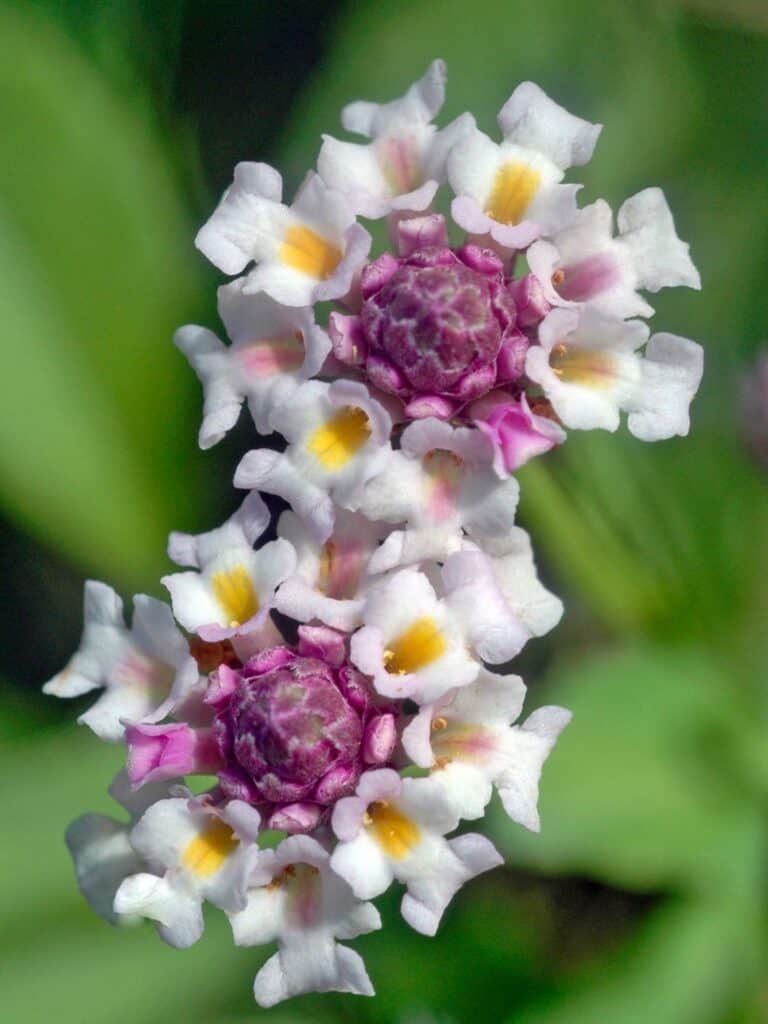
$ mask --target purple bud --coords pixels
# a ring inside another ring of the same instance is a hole
[[[358,317],[332,318],[330,330],[337,358],[360,367],[374,388],[402,400],[406,419],[419,419],[433,416],[444,420],[462,414],[462,408],[500,384],[519,379],[524,358],[514,299],[505,275],[505,265],[496,253],[469,243],[456,250],[447,247],[444,220],[436,215],[403,220],[397,227],[401,256],[398,260],[389,253],[364,268],[361,284],[363,305]]]
[[[273,812],[266,823],[268,828],[280,831],[284,831],[295,834],[311,831],[317,827],[323,815],[323,809],[316,804],[302,802],[285,805]]]
[[[375,718],[369,722],[365,730],[362,747],[362,757],[366,764],[373,765],[382,765],[390,759],[397,739],[395,716],[389,712]]]
[[[135,788],[149,782],[157,782],[196,773],[214,772],[219,765],[218,751],[210,736],[210,730],[194,730],[184,723],[169,723],[161,725],[143,724],[126,726],[125,737],[128,748],[127,770],[129,778]]]
[[[228,799],[240,799],[256,805],[271,804],[271,826],[294,832],[313,828],[328,805],[353,792],[365,764],[384,764],[389,757],[396,741],[395,716],[378,706],[368,678],[346,662],[346,637],[326,626],[300,626],[298,653],[285,646],[264,651],[250,659],[240,671],[231,672],[236,681],[227,703],[215,705],[220,709],[212,729],[221,766],[218,772],[220,789]]]

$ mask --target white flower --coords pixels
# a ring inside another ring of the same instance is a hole
[[[254,996],[261,1006],[268,1007],[292,996],[306,992],[338,991],[366,995],[375,994],[361,957],[354,951],[337,943],[336,939],[350,939],[382,927],[379,914],[374,905],[357,900],[348,885],[329,868],[329,855],[317,841],[307,836],[294,836],[285,840],[274,850],[262,851],[251,879],[251,885],[244,910],[228,914],[237,946],[252,946],[277,941],[280,949],[260,970],[254,982]]]
[[[540,582],[535,565],[530,537],[522,528],[514,526],[506,534],[487,542],[484,553],[488,556],[488,563],[494,579],[512,613],[532,636],[543,636],[557,625],[563,615],[563,602]],[[470,550],[476,546],[466,541],[463,549]]]
[[[580,315],[573,310],[553,309],[538,329],[540,345],[529,348],[526,364],[526,374],[542,388],[562,422],[569,428],[617,430],[620,410],[627,411],[629,431],[642,440],[658,440],[689,433],[689,405],[698,387],[703,369],[702,347],[689,340],[665,333],[655,334],[648,343],[643,358],[636,353],[648,340],[648,328],[644,323],[606,318],[587,307]]]
[[[234,180],[213,214],[197,235],[196,245],[219,269],[228,274],[239,274],[254,260],[256,265],[242,286],[245,292],[264,291],[278,302],[288,306],[308,306],[318,301],[343,298],[350,290],[368,255],[371,239],[363,227],[355,223],[354,214],[342,194],[328,188],[318,176],[312,173],[307,176],[290,207],[282,203],[282,181],[279,173],[268,165],[259,163],[239,163],[235,169]]]
[[[523,249],[542,233],[552,233],[567,224],[576,212],[575,195],[580,186],[560,184],[567,168],[589,162],[602,126],[589,123],[570,114],[552,100],[535,84],[524,81],[513,93],[497,116],[504,140],[498,145],[477,129],[464,136],[451,151],[448,161],[448,178],[456,196],[452,205],[453,220],[473,235],[485,236],[504,249]]]
[[[240,279],[218,289],[219,314],[232,341],[230,346],[224,345],[212,331],[196,325],[187,325],[176,332],[174,342],[186,356],[203,384],[204,392],[204,415],[199,434],[199,446],[205,450],[218,443],[237,422],[242,404],[246,400],[257,429],[262,435],[270,432],[269,417],[275,406],[300,382],[317,375],[331,347],[329,336],[315,324],[311,309],[285,307],[264,294],[247,294]]]
[[[171,782],[150,783],[137,792],[132,787],[125,771],[121,771],[114,780],[109,790],[111,796],[129,812],[131,821],[125,822],[101,814],[89,813],[75,820],[67,829],[66,842],[74,863],[79,888],[94,911],[112,923],[129,923],[133,917],[115,913],[113,906],[116,892],[125,878],[144,869],[146,865],[130,844],[129,835],[134,824],[152,803],[167,796],[170,789]]]
[[[387,528],[356,513],[338,508],[332,535],[323,543],[318,543],[299,517],[291,510],[285,511],[278,522],[278,535],[288,540],[293,546],[297,555],[296,572],[279,587],[276,602],[277,609],[300,623],[316,619],[336,629],[350,632],[360,625],[365,592],[369,584],[369,564],[381,538],[389,532]]]
[[[392,533],[371,559],[371,572],[379,572],[428,560],[441,561],[461,547],[464,531],[482,547],[487,541],[503,539],[513,526],[520,488],[514,478],[500,482],[493,468],[493,451],[491,443],[480,431],[463,427],[455,428],[446,422],[430,418],[410,424],[402,434],[400,451],[391,453],[380,472],[367,484],[358,508],[369,519],[406,524],[407,528]]]
[[[344,193],[355,212],[369,218],[378,218],[392,211],[424,211],[431,203],[439,186],[445,179],[445,162],[451,147],[475,124],[471,115],[464,114],[439,132],[431,122],[443,105],[447,72],[443,61],[437,60],[432,63],[423,77],[411,86],[403,97],[383,105],[361,101],[346,106],[342,112],[342,124],[345,129],[371,138],[372,142],[366,145],[342,142],[326,134],[318,161],[319,173],[328,186]]]
[[[287,402],[273,413],[271,425],[290,441],[284,454],[265,449],[249,451],[242,459],[235,474],[235,486],[276,494],[288,501],[319,543],[324,543],[332,533],[334,522],[334,502],[353,510],[364,485],[380,468],[389,450],[391,420],[383,405],[372,399],[365,385],[353,381],[339,380],[330,385],[317,381],[307,382],[295,391]]]
[[[442,837],[456,827],[459,819],[446,802],[439,787],[430,779],[402,779],[390,768],[366,772],[361,778],[355,796],[344,798],[335,805],[331,826],[340,840],[331,857],[331,867],[347,881],[360,899],[370,899],[384,892],[395,878],[407,885],[401,905],[402,916],[416,930],[426,935],[435,935],[444,911],[453,896],[466,881],[502,863],[502,859],[489,840],[477,834],[465,834],[449,841]]]
[[[191,696],[200,679],[197,663],[190,653],[188,644],[176,625],[170,609],[160,601],[145,595],[135,595],[133,620],[130,630],[125,625],[122,601],[113,589],[101,582],[88,580],[84,589],[84,628],[79,648],[65,668],[44,685],[43,692],[60,697],[76,697],[103,686],[105,692],[77,721],[90,727],[102,740],[119,741],[124,733],[123,719],[139,722],[158,722]]]
[[[363,611],[363,627],[353,634],[351,642],[351,659],[362,672],[372,677],[376,690],[384,696],[396,698],[409,698],[422,702],[432,701],[451,688],[469,684],[476,676],[480,665],[467,649],[461,626],[445,602],[439,599],[426,576],[415,569],[403,569],[369,589]]]
[[[260,816],[254,808],[241,801],[232,801],[219,813],[207,807],[192,808],[188,799],[179,797],[157,801],[148,808],[130,834],[130,843],[153,873],[143,872],[131,875],[122,882],[115,895],[114,908],[116,914],[140,915],[156,921],[160,936],[173,947],[184,948],[195,943],[203,932],[202,902],[207,900],[219,908],[234,912],[245,907],[248,880],[260,852],[255,842],[260,826]]]
[[[277,586],[292,573],[295,565],[295,552],[287,541],[279,539],[253,551],[252,545],[269,524],[269,512],[258,494],[252,493],[245,500],[238,511],[220,527],[197,536],[172,532],[169,542],[169,556],[179,564],[191,566],[198,570],[164,576],[161,581],[170,593],[175,616],[184,627],[207,641],[246,636],[263,626],[269,618]]]
[[[556,706],[539,708],[520,727],[512,725],[521,712],[526,688],[518,676],[500,676],[483,669],[472,685],[448,695],[435,704],[424,706],[403,732],[403,745],[408,755],[419,766],[432,768],[431,778],[455,813],[465,819],[481,818],[496,785],[507,814],[515,821],[534,831],[540,827],[537,805],[539,780],[543,764],[559,735],[571,719],[570,712]]]
[[[481,659],[496,663],[505,662],[520,650],[530,635],[513,614],[494,579],[488,560],[478,551],[460,551],[448,558],[441,573],[445,597],[439,598],[425,573],[412,568],[400,570],[370,588],[363,611],[363,627],[352,635],[351,658],[360,670],[372,677],[376,690],[384,696],[395,698],[409,698],[421,703],[432,702],[451,689],[467,685],[475,679],[481,666]]]
[[[619,209],[617,219],[619,233],[614,239],[612,213],[607,203],[601,199],[579,211],[571,224],[555,234],[551,241],[537,240],[526,253],[528,265],[539,281],[547,301],[556,306],[569,306],[586,303],[603,314],[620,318],[653,315],[653,309],[638,293],[638,288],[656,292],[662,288],[681,285],[700,289],[700,277],[689,256],[689,246],[677,237],[673,219],[663,192],[657,188],[649,188],[628,199]]]

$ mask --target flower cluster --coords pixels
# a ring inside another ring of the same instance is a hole
[[[439,130],[433,122],[444,100],[445,66],[437,60],[402,98],[386,104],[354,102],[341,114],[344,127],[367,141],[324,139],[317,162],[290,205],[283,201],[280,175],[266,164],[244,163],[197,239],[198,248],[224,273],[241,276],[218,289],[219,311],[229,342],[201,326],[185,326],[175,336],[205,389],[200,446],[212,447],[234,426],[245,400],[258,434],[281,433],[285,445],[246,452],[233,479],[248,495],[228,522],[202,535],[171,534],[168,556],[181,568],[163,579],[171,604],[136,596],[129,627],[119,597],[102,582],[85,584],[85,630],[78,653],[45,690],[64,698],[102,691],[81,719],[103,740],[125,744],[126,765],[110,791],[127,811],[127,821],[86,814],[67,833],[80,886],[96,910],[115,922],[143,915],[175,947],[189,946],[202,934],[204,900],[226,912],[238,945],[279,944],[254,981],[255,998],[265,1006],[305,991],[374,992],[359,954],[339,943],[381,927],[373,901],[395,881],[403,885],[402,915],[416,931],[433,936],[452,897],[464,883],[502,862],[488,838],[456,828],[482,816],[495,788],[510,819],[535,831],[541,767],[570,716],[562,707],[541,707],[518,725],[526,688],[519,676],[492,671],[557,624],[563,606],[538,580],[528,536],[515,522],[518,467],[566,441],[567,429],[616,429],[623,410],[636,437],[653,441],[688,432],[688,408],[703,372],[701,348],[683,337],[650,333],[643,319],[653,312],[641,292],[700,282],[660,190],[648,189],[623,203],[616,220],[603,200],[580,209],[565,173],[590,159],[601,128],[569,114],[530,82],[519,86],[499,112],[500,142],[481,133],[468,113]],[[393,249],[372,257],[370,235],[359,219],[387,218]],[[282,498],[288,508],[274,522],[261,493]],[[450,188],[450,221],[434,206]]]

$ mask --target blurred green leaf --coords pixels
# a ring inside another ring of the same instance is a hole
[[[743,904],[736,906],[715,898],[710,901],[671,902],[657,911],[620,952],[601,959],[586,978],[570,983],[559,996],[510,1016],[507,1024],[594,1024],[598,1021],[629,1024],[718,1024],[761,974],[762,954],[758,914],[745,919]]]
[[[768,777],[768,758],[762,753],[761,723],[750,720],[735,701],[734,691],[716,664],[699,650],[640,649],[592,657],[555,672],[535,700],[564,704],[574,711],[574,720],[562,737],[544,771],[541,802],[542,832],[538,837],[511,825],[498,808],[494,816],[494,835],[513,863],[557,873],[585,875],[630,890],[651,891],[708,892],[714,887],[730,886],[750,865],[730,855],[731,836],[762,835],[762,802]]]
[[[192,233],[172,171],[168,151],[139,86],[130,96],[116,96],[62,32],[31,7],[0,6],[0,110],[5,158],[0,163],[0,296],[4,334],[0,357],[0,427],[8,440],[0,455],[0,498],[9,514],[89,571],[145,584],[161,564],[167,530],[178,521],[181,508],[197,498],[194,477],[194,430],[186,411],[195,385],[171,343],[172,329],[195,308],[199,275],[192,257]]]

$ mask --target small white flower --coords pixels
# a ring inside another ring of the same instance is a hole
[[[109,790],[111,796],[129,812],[130,820],[125,822],[100,814],[88,813],[72,822],[66,833],[66,842],[74,863],[79,888],[94,911],[112,923],[129,923],[133,917],[115,913],[113,905],[116,892],[125,878],[147,867],[130,843],[128,834],[149,805],[169,795],[171,782],[151,783],[137,792],[132,787],[125,771],[121,771],[114,780]]]
[[[351,658],[360,670],[372,677],[376,691],[387,697],[412,699],[420,703],[432,702],[451,689],[467,685],[475,679],[484,660],[499,664],[515,656],[531,635],[515,617],[496,583],[488,560],[478,551],[460,551],[448,558],[440,574],[445,597],[439,598],[425,573],[412,568],[400,570],[370,588],[363,611],[363,626],[351,638]]]
[[[461,626],[445,601],[439,599],[426,576],[415,569],[403,569],[370,588],[363,611],[363,627],[353,634],[350,648],[352,661],[363,672],[372,677],[376,690],[384,696],[395,698],[408,698],[423,702],[432,701],[450,689],[468,684],[476,677],[480,664],[468,650]]]
[[[658,440],[689,433],[689,405],[698,387],[703,371],[702,347],[689,340],[665,333],[656,334],[648,341],[648,329],[644,323],[606,318],[587,307],[580,315],[574,310],[554,309],[539,328],[539,344],[529,349],[526,362],[526,374],[542,388],[562,422],[572,429],[605,429],[614,432],[619,426],[621,410],[627,411],[629,431],[642,440]],[[647,342],[644,358],[636,353]]]
[[[337,943],[336,939],[351,939],[382,927],[379,913],[373,905],[356,899],[349,886],[329,868],[329,855],[317,841],[307,836],[294,836],[285,840],[274,850],[263,850],[251,877],[251,885],[244,910],[228,914],[237,946],[253,946],[278,941],[279,949],[260,970],[254,982],[254,996],[261,1006],[268,1007],[292,996],[307,992],[339,991],[371,996],[374,992],[361,957],[354,951]]]
[[[150,869],[130,876],[122,882],[115,895],[114,908],[116,914],[141,915],[157,922],[158,932],[165,941],[177,948],[186,948],[199,940],[203,930],[202,902],[207,900],[219,908],[233,912],[244,908],[249,877],[259,855],[259,849],[255,842],[260,826],[260,816],[254,808],[241,801],[232,801],[218,814],[207,808],[193,809],[188,799],[179,797],[157,801],[148,808],[130,834],[130,843]]]
[[[258,163],[239,163],[235,169],[234,180],[213,214],[197,235],[196,245],[219,269],[228,274],[239,274],[254,260],[256,265],[242,286],[245,292],[265,292],[278,302],[288,306],[308,306],[318,301],[343,298],[351,289],[368,255],[372,238],[358,223],[344,195],[328,188],[318,176],[312,173],[307,176],[290,207],[282,203],[282,178],[270,165]]]
[[[429,418],[410,424],[402,434],[400,451],[392,452],[382,469],[367,485],[359,505],[360,511],[370,519],[407,524],[407,529],[392,532],[371,560],[371,572],[377,572],[429,560],[441,561],[461,547],[464,531],[482,547],[487,541],[503,538],[513,526],[520,488],[514,478],[500,482],[493,468],[493,446],[480,431],[463,427],[455,428],[446,422]]]
[[[497,116],[504,140],[498,145],[477,129],[464,136],[451,151],[448,161],[448,178],[456,196],[452,205],[453,219],[473,235],[487,237],[504,249],[523,249],[542,233],[550,234],[566,225],[576,213],[575,195],[580,186],[560,184],[567,168],[589,162],[602,126],[589,123],[568,113],[531,81],[519,85]]]
[[[254,492],[247,497],[237,512],[219,528],[196,536],[182,533],[172,533],[169,542],[169,556],[180,565],[192,566],[197,570],[165,576],[161,581],[171,595],[174,615],[185,628],[208,641],[247,636],[265,623],[273,606],[276,588],[295,568],[295,552],[287,541],[279,539],[254,550],[252,545],[269,525],[269,512],[258,494]]]
[[[389,449],[391,418],[383,406],[372,398],[364,384],[352,381],[339,380],[330,385],[317,381],[307,382],[295,391],[287,402],[273,413],[271,425],[288,439],[289,444],[284,454],[265,449],[249,451],[242,459],[235,474],[235,487],[256,489],[281,496],[288,501],[319,543],[324,543],[332,533],[334,522],[334,502],[353,511],[364,484],[380,469]]]
[[[232,341],[230,346],[224,345],[212,331],[196,325],[187,325],[176,332],[174,341],[187,358],[203,384],[204,392],[204,415],[199,434],[200,448],[207,449],[218,443],[237,422],[242,404],[246,400],[257,429],[262,435],[270,432],[269,418],[273,409],[299,383],[318,374],[331,347],[329,336],[315,324],[311,309],[284,307],[265,294],[247,294],[243,289],[243,282],[239,280],[218,289],[219,314]]]
[[[383,105],[362,101],[354,102],[342,110],[343,128],[373,139],[369,145],[342,142],[326,134],[318,161],[319,173],[329,187],[336,189],[346,196],[355,212],[369,218],[379,218],[392,211],[424,211],[431,203],[439,186],[445,179],[445,162],[452,147],[475,123],[470,114],[464,114],[439,132],[431,122],[443,105],[447,73],[444,61],[436,60],[430,66],[424,76],[410,87],[403,97]]]
[[[355,796],[342,798],[333,809],[332,828],[340,840],[331,857],[331,867],[346,880],[360,899],[371,899],[385,891],[394,879],[406,884],[407,890],[400,905],[403,917],[416,930],[426,935],[435,935],[447,904],[466,881],[502,863],[502,859],[489,840],[479,834],[466,834],[448,841],[443,837],[458,825],[458,817],[444,799],[441,789],[430,779],[402,779],[390,768],[366,772],[361,778]]]
[[[145,595],[135,595],[133,620],[130,630],[125,625],[122,601],[113,589],[101,582],[88,580],[84,590],[84,628],[79,648],[66,667],[43,686],[44,693],[62,697],[75,697],[103,687],[105,692],[77,721],[90,727],[101,739],[114,742],[121,740],[124,732],[123,719],[139,722],[158,722],[191,696],[200,679],[197,663],[190,653],[188,644],[176,625],[170,609],[160,601]]]
[[[463,819],[481,818],[496,785],[507,814],[515,821],[534,831],[540,828],[537,806],[539,781],[543,764],[559,735],[571,719],[570,712],[555,706],[538,709],[520,726],[511,725],[521,713],[525,692],[523,681],[517,675],[500,676],[482,669],[476,681],[470,686],[446,696],[434,704],[423,707],[403,733],[403,745],[408,755],[419,766],[433,768],[430,777],[439,788],[449,806]]]
[[[296,514],[290,510],[283,513],[278,524],[278,535],[292,543],[297,555],[296,572],[279,587],[276,602],[277,609],[299,622],[309,622],[315,619],[341,631],[352,631],[360,624],[365,592],[369,583],[368,573],[371,557],[389,529],[356,513],[337,508],[333,533],[323,544],[319,543]]]
[[[682,285],[700,289],[700,277],[689,256],[689,246],[679,239],[663,192],[657,188],[649,188],[628,199],[617,212],[618,234],[614,239],[612,213],[607,203],[601,199],[579,211],[571,224],[555,234],[551,241],[537,240],[526,253],[528,265],[539,280],[546,299],[553,305],[566,307],[585,303],[603,314],[620,318],[653,315],[653,309],[638,293],[638,288],[655,292],[662,288]]]

